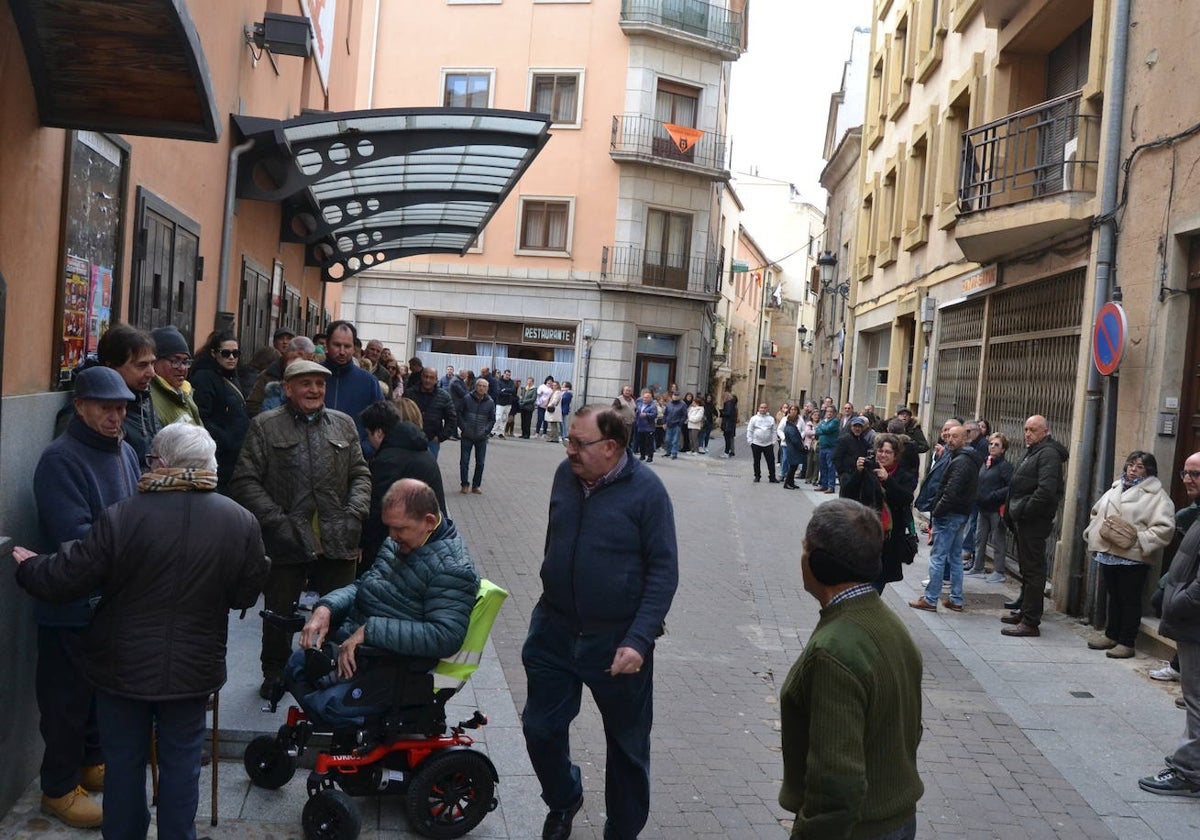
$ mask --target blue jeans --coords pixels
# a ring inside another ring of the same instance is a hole
[[[699,432],[697,443],[699,449],[707,449],[713,428],[712,424],[705,424]]]
[[[822,447],[819,449],[820,465],[820,484],[822,488],[829,489],[835,489],[836,485],[836,471],[834,465],[834,447]]]
[[[481,486],[488,442],[487,438],[477,441],[473,441],[464,436],[460,440],[461,447],[460,456],[460,484],[465,487],[468,483],[468,470],[470,466],[472,448],[475,450],[475,464],[471,483],[472,487],[477,488]]]
[[[963,542],[964,550],[969,554],[974,555],[976,547],[976,542],[978,515],[978,508],[973,505],[969,517]]]
[[[438,457],[440,449],[440,441],[436,439],[427,441],[427,446],[428,450],[436,460]]]
[[[934,533],[934,539],[930,557],[930,570],[929,581],[924,594],[925,601],[932,605],[937,605],[943,582],[945,570],[949,569],[951,588],[949,599],[952,604],[963,605],[963,566],[961,558],[965,526],[968,518],[968,514],[950,514],[945,516],[933,517],[931,523]]]
[[[672,457],[676,457],[679,451],[681,431],[681,426],[667,426],[665,434],[665,440],[666,454]]]
[[[569,727],[580,711],[582,688],[586,684],[600,712],[606,739],[605,810],[607,815],[604,836],[607,840],[633,840],[647,822],[650,799],[650,737],[653,709],[653,652],[648,653],[639,673],[614,676],[607,673],[625,630],[582,635],[538,606],[534,608],[522,657],[527,676],[527,699],[521,719],[528,753],[542,788],[542,798],[551,811],[569,809],[582,795],[580,769],[571,761]]]
[[[150,819],[146,796],[146,772],[152,728],[157,730],[157,755],[159,774],[158,807],[158,836],[164,840],[195,840],[195,817],[198,803],[201,749],[205,733],[205,697],[160,702],[133,700],[96,691],[97,712],[106,765],[102,833],[106,840],[146,837]]]
[[[548,425],[545,419],[545,407],[536,407],[536,415],[535,434],[545,434],[548,430]]]

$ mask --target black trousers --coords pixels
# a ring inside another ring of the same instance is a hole
[[[734,456],[734,443],[735,429],[729,428],[723,428],[722,431],[724,437],[725,449],[725,454],[731,457]]]
[[[765,457],[769,477],[772,482],[776,481],[775,468],[775,462],[774,449],[773,445],[761,446],[756,444],[752,444],[754,477],[757,480],[761,478],[760,458]]]
[[[51,798],[63,797],[81,783],[81,768],[104,763],[97,720],[94,691],[84,675],[84,628],[38,626],[38,658],[35,677],[35,691],[40,713],[39,727],[45,746],[40,772],[42,793]]]
[[[655,449],[655,440],[653,431],[639,431],[637,434],[637,441],[639,454],[641,458],[648,460],[653,460]]]
[[[1021,601],[1021,621],[1027,625],[1037,627],[1040,623],[1044,608],[1044,591],[1047,574],[1046,545],[1052,526],[1052,519],[1023,521],[1015,523],[1015,534],[1017,545],[1019,572],[1022,580]]]
[[[289,616],[303,589],[311,571],[312,584],[318,593],[323,595],[354,582],[356,573],[356,563],[354,559],[342,560],[319,557],[312,564],[273,564],[264,589],[264,605],[266,609]],[[292,636],[274,627],[263,624],[261,662],[264,678],[282,678],[285,666],[292,652]]]
[[[1149,567],[1145,564],[1140,563],[1135,566],[1101,564],[1101,570],[1107,590],[1107,611],[1106,636],[1122,645],[1134,647],[1138,633],[1142,612],[1142,594]]]
[[[531,427],[533,408],[522,408],[520,412],[521,422],[521,436],[525,439],[529,439],[531,434]]]

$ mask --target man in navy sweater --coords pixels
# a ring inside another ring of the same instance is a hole
[[[564,840],[570,835],[572,819],[584,803],[580,771],[570,758],[569,727],[578,712],[582,688],[586,683],[601,713],[607,744],[604,838],[608,840],[633,840],[647,822],[650,800],[649,770],[652,705],[653,650],[678,584],[678,553],[672,504],[659,477],[627,453],[628,429],[620,412],[613,407],[585,406],[576,413],[564,442],[568,457],[557,469],[552,486],[544,561],[540,572],[544,591],[533,613],[522,655],[528,682],[527,700],[522,717],[528,753],[542,788],[542,798],[550,810],[543,827],[542,840]]]
[[[106,507],[135,494],[141,471],[135,451],[122,439],[127,406],[135,398],[117,369],[99,366],[80,372],[75,380],[74,411],[64,434],[53,441],[41,455],[33,478],[43,547],[53,552],[63,543],[83,538]],[[36,601],[38,659],[35,688],[45,749],[41,766],[42,809],[73,827],[97,828],[102,822],[102,807],[88,796],[88,791],[103,790],[104,770],[92,688],[84,675],[84,636],[92,615],[88,598],[61,605]]]
[[[335,321],[329,325],[324,366],[331,371],[326,390],[325,407],[345,413],[353,419],[358,430],[365,457],[369,458],[373,453],[360,418],[362,411],[370,405],[384,398],[379,381],[375,376],[354,362],[354,353],[357,330],[349,321]]]

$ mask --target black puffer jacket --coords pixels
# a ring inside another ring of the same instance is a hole
[[[979,477],[979,469],[981,462],[977,452],[969,445],[964,444],[961,448],[953,452],[951,460],[946,469],[933,504],[932,515],[938,517],[956,514],[969,514],[975,502]]]
[[[373,563],[383,542],[388,536],[388,529],[381,519],[383,497],[395,481],[405,478],[419,479],[433,489],[444,517],[448,518],[442,479],[437,461],[428,450],[425,436],[421,429],[411,422],[404,421],[386,434],[380,447],[369,464],[372,482],[372,494],[369,514],[362,531],[363,564],[368,567]]]
[[[482,399],[478,399],[477,392],[472,392],[463,398],[460,408],[459,424],[461,437],[473,441],[485,441],[495,424],[496,414],[496,406],[491,397],[485,395]]]
[[[1070,455],[1065,447],[1048,435],[1040,442],[1030,447],[1021,462],[1014,469],[1007,503],[1007,516],[1014,522],[1042,520],[1048,521],[1053,519],[1064,492],[1063,466]]]
[[[431,392],[426,392],[419,389],[405,390],[405,396],[413,400],[421,410],[424,432],[428,441],[444,441],[456,433],[457,427],[457,413],[449,392],[435,386]]]
[[[245,400],[236,380],[236,371],[225,371],[209,356],[198,358],[189,378],[193,386],[193,398],[198,408],[205,427],[215,441],[218,470],[218,492],[228,495],[227,489],[248,429],[250,420]]]
[[[32,594],[48,600],[65,601],[99,590],[103,596],[87,631],[86,674],[96,689],[118,696],[142,700],[169,700],[207,696],[225,684],[228,611],[253,606],[269,572],[257,521],[248,511],[229,499],[210,491],[140,493],[105,510],[84,539],[64,544],[59,554],[39,556],[18,566],[17,581]]]
[[[979,480],[976,499],[979,510],[983,512],[996,512],[1007,499],[1014,470],[1013,465],[1002,456],[994,456],[990,467],[984,462],[979,471]]]

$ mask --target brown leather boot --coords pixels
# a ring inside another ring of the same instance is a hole
[[[86,766],[82,769],[81,780],[81,786],[86,790],[90,792],[103,792],[104,788],[105,772],[105,764],[99,764],[97,765]]]
[[[52,798],[43,794],[41,801],[41,811],[56,817],[68,826],[78,828],[101,828],[103,814],[101,806],[90,798],[86,790],[82,786],[78,786],[62,797]]]

